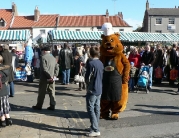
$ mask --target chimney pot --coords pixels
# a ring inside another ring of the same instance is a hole
[[[18,16],[18,13],[16,4],[13,2],[12,3],[12,11],[14,14],[14,16]]]
[[[40,11],[39,11],[37,6],[36,5],[34,12],[34,21],[38,21],[40,17]]]
[[[123,16],[122,12],[118,12],[118,16],[122,18],[123,20]]]
[[[106,17],[109,18],[109,13],[107,8],[106,13]]]

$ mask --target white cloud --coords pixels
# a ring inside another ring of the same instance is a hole
[[[124,20],[131,26],[133,26],[133,30],[134,30],[138,27],[142,27],[142,22],[144,21],[137,20],[135,19],[129,18]]]

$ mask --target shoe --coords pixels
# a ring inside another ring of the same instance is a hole
[[[151,91],[152,89],[151,85],[150,87],[149,85],[148,90]]]
[[[91,129],[93,128],[89,127],[84,130],[90,132],[93,130]]]
[[[6,127],[6,121],[4,120],[3,122],[2,120],[0,126],[2,127]]]
[[[9,95],[9,97],[14,97],[14,95]]]
[[[65,83],[61,83],[61,85],[67,85]]]
[[[11,126],[12,124],[12,119],[10,118],[6,118],[6,126]]]
[[[69,83],[65,84],[68,85],[69,85]]]
[[[79,88],[78,91],[82,91],[82,88]]]
[[[35,110],[41,110],[42,108],[41,107],[33,106],[31,107]]]
[[[100,136],[100,132],[95,132],[93,131],[89,133],[88,132],[87,136],[92,137]]]
[[[47,108],[47,110],[51,110],[54,111],[55,109],[55,107],[51,107],[51,106]]]

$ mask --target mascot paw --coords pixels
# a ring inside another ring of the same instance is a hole
[[[100,115],[100,119],[109,119],[109,114],[108,113],[106,114],[102,114]]]
[[[118,113],[116,114],[112,114],[111,117],[112,120],[118,120],[119,118],[119,114]]]

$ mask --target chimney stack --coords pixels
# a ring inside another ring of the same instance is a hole
[[[18,13],[16,4],[13,2],[12,5],[12,11],[14,14],[14,16],[18,16]]]
[[[118,16],[122,18],[123,20],[123,16],[122,12],[118,12]]]
[[[106,13],[106,18],[109,18],[109,13],[107,8]]]
[[[34,21],[38,21],[40,17],[40,10],[39,12],[38,7],[36,7],[34,11]]]

